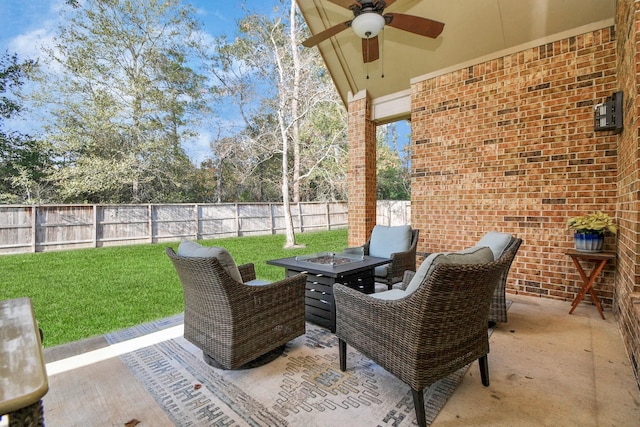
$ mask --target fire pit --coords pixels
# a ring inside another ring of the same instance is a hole
[[[353,251],[355,252],[344,252],[340,253],[326,252],[321,252],[310,255],[295,256],[296,261],[327,265],[341,265],[365,260],[364,259],[364,255]]]

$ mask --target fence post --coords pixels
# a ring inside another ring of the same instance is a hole
[[[37,222],[36,217],[37,213],[37,209],[36,205],[31,205],[31,228],[32,252],[34,253],[36,252],[37,244],[36,240],[37,236],[37,229],[36,231]]]
[[[239,206],[236,202],[235,207],[235,216],[236,232],[236,236],[239,237],[240,235],[240,217]]]
[[[96,248],[98,239],[97,236],[98,236],[97,207],[94,203],[93,208],[93,229],[94,227],[93,234],[93,247]]]
[[[331,229],[331,222],[330,207],[329,202],[325,202],[326,222],[327,226],[326,227],[327,231]]]
[[[153,243],[153,228],[152,209],[152,205],[148,204],[147,210],[148,218],[149,235],[149,239],[150,243]]]
[[[194,234],[196,242],[199,238],[200,232],[199,234],[200,229],[199,224],[200,226],[199,210],[198,206],[199,206],[196,202],[194,205],[194,214],[195,228],[195,232]]]
[[[272,235],[276,234],[275,226],[274,211],[273,203],[269,203],[270,218],[270,222],[271,226],[270,225]]]

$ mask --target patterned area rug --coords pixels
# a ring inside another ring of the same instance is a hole
[[[416,426],[412,397],[409,387],[353,349],[348,347],[347,372],[339,371],[338,339],[326,329],[307,323],[306,334],[288,343],[282,355],[273,361],[261,367],[237,371],[227,371],[211,367],[203,361],[202,352],[182,337],[153,345],[121,356],[123,361],[178,426],[306,426]],[[461,380],[469,367],[465,367],[424,391],[427,420],[431,423]],[[182,323],[182,315],[106,335],[111,344]]]

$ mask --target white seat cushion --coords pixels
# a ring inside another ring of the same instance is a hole
[[[369,251],[369,256],[389,258],[391,254],[408,250],[411,245],[412,231],[410,225],[396,226],[388,226],[376,225],[373,230],[370,238]]]
[[[225,248],[212,246],[212,247],[203,246],[193,241],[184,241],[179,244],[177,254],[180,256],[202,258],[209,258],[213,257],[217,258],[221,265],[233,279],[242,284],[242,278],[235,262],[230,254]]]
[[[418,288],[420,284],[424,282],[435,268],[436,264],[482,264],[494,261],[492,249],[485,247],[475,247],[456,253],[435,253],[431,254],[425,259],[408,285],[405,291],[407,295],[413,292]]]
[[[513,237],[509,234],[495,231],[490,231],[483,236],[477,244],[476,247],[489,247],[493,252],[494,256],[494,260],[499,259],[502,254],[511,241]]]

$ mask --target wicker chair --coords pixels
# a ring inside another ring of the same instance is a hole
[[[505,253],[513,249],[514,256],[506,269],[498,280],[492,299],[488,320],[492,325],[498,322],[507,322],[506,288],[507,279],[511,264],[519,248],[522,243],[522,239],[518,238],[512,237],[510,242],[504,250]]]
[[[166,251],[178,274],[183,288],[185,303],[184,326],[184,337],[203,351],[205,360],[213,366],[229,369],[237,369],[274,350],[284,346],[287,342],[305,333],[305,309],[304,298],[306,275],[301,274],[276,282],[261,286],[251,286],[235,281],[221,265],[217,258],[197,258],[178,256],[170,246]],[[254,264],[245,264],[238,267],[244,283],[255,279]]]
[[[416,251],[419,234],[419,229],[411,229],[411,242],[410,246],[407,250],[393,253],[387,256],[393,260],[388,264],[376,268],[375,273],[375,282],[386,284],[390,290],[395,283],[402,282],[405,271],[416,271]],[[363,245],[364,251],[364,255],[370,255],[371,238]]]
[[[414,292],[403,298],[392,300],[381,300],[340,285],[334,285],[337,326],[336,334],[339,339],[340,370],[346,371],[346,345],[350,345],[410,386],[412,391],[418,425],[426,426],[423,391],[430,385],[474,361],[479,360],[482,384],[489,386],[488,357],[489,349],[487,316],[496,281],[507,269],[516,253],[513,247],[496,261],[483,264],[438,264],[424,279]]]

